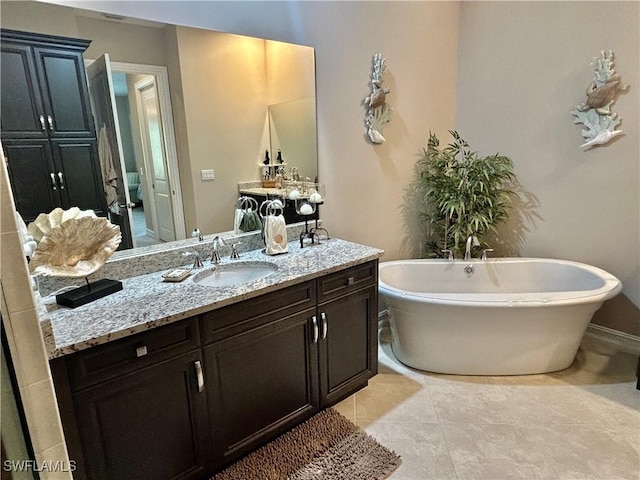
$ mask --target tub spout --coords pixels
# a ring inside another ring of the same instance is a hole
[[[471,259],[471,247],[474,246],[480,246],[480,244],[478,239],[475,235],[471,235],[467,238],[466,243],[466,245],[464,259],[466,260]]]

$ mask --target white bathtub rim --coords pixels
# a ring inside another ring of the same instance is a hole
[[[379,263],[379,292],[386,297],[445,305],[480,307],[523,307],[566,306],[584,303],[601,303],[619,294],[623,288],[620,280],[603,269],[583,263],[565,260],[542,258],[510,257],[497,257],[485,260],[476,259],[466,260],[457,259],[453,261],[442,259],[412,259],[388,261]],[[486,262],[527,263],[525,262],[552,263],[574,266],[585,270],[603,279],[603,286],[597,289],[550,292],[512,293],[435,293],[406,291],[388,284],[383,280],[382,270],[387,266],[416,263],[437,263],[458,265],[462,268],[467,265],[477,265]]]

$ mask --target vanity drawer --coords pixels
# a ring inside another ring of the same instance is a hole
[[[201,315],[201,332],[204,345],[227,338],[241,332],[247,331],[274,320],[288,316],[316,306],[316,296],[315,281],[311,280],[234,304]]]
[[[378,265],[377,259],[369,262],[327,275],[318,279],[318,302],[321,303],[377,283]]]
[[[200,347],[200,338],[198,322],[198,317],[158,327],[151,330],[87,349],[66,357],[66,363],[71,390],[76,391],[140,369],[164,360],[172,358]]]

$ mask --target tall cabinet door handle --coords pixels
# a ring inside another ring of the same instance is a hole
[[[312,316],[313,332],[313,342],[311,343],[317,343],[318,341],[318,325],[316,315]]]
[[[47,115],[47,119],[49,127],[49,128],[52,132],[54,129],[53,120],[51,116],[52,115]]]
[[[50,176],[52,184],[52,188],[54,191],[57,190],[56,176],[55,175],[52,171],[50,174]]]
[[[65,188],[63,173],[62,172],[58,172],[58,177],[61,191],[62,190]]]
[[[328,331],[328,322],[326,316],[327,315],[323,312],[321,313],[322,327],[322,331],[321,338],[322,340],[326,339]]]
[[[203,370],[202,366],[201,361],[196,361],[195,364],[196,377],[197,377],[198,392],[203,392],[205,383],[204,378]]]
[[[44,115],[40,115],[39,118],[41,126],[42,131],[46,131],[46,126],[45,119]]]

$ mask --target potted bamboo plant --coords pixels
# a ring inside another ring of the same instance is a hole
[[[507,220],[514,192],[507,188],[516,182],[512,162],[508,157],[497,154],[483,157],[472,151],[466,141],[455,131],[449,131],[454,140],[444,148],[440,148],[440,143],[435,134],[430,133],[427,147],[422,153],[417,163],[418,177],[417,187],[422,204],[419,210],[419,215],[426,229],[425,248],[429,257],[443,257],[443,250],[451,250],[457,259],[464,255],[466,239],[472,235],[477,237],[484,248],[483,238],[488,232],[495,231],[498,224]]]

